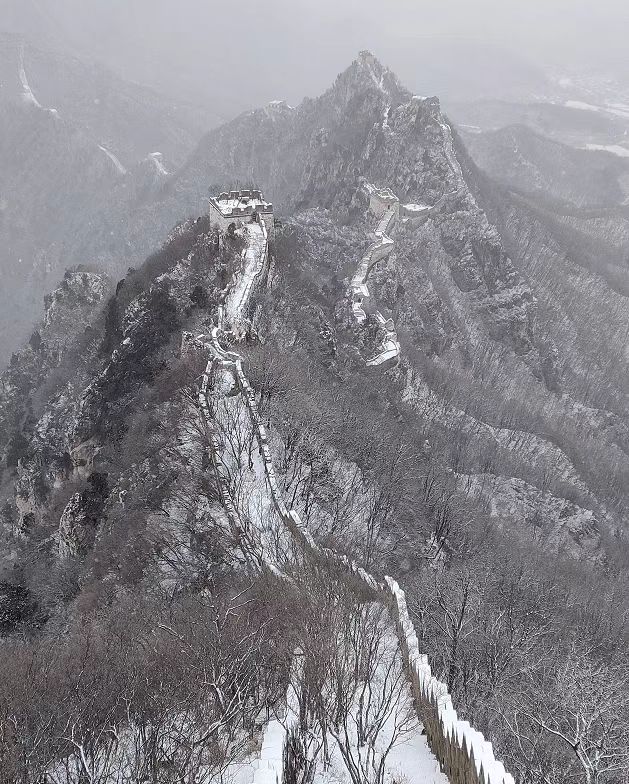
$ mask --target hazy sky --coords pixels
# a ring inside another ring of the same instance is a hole
[[[277,97],[296,102],[305,94],[315,95],[325,88],[362,48],[368,48],[397,71],[404,83],[415,92],[463,97],[467,94],[495,94],[524,86],[543,91],[542,73],[548,65],[610,70],[629,81],[629,4],[624,0],[501,0],[319,0],[315,3],[302,0],[224,0],[0,0],[0,24],[54,40],[57,46],[71,46],[78,53],[99,59],[125,76],[203,102],[215,100],[225,114]]]

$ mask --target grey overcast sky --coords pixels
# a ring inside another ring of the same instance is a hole
[[[0,0],[0,25],[100,61],[124,76],[201,103],[216,101],[223,116],[277,97],[294,102],[324,90],[360,49],[367,48],[395,70],[406,85],[416,92],[457,98],[509,94],[522,89],[544,91],[543,74],[548,68],[605,72],[629,83],[629,3],[625,0],[421,0],[224,0]]]

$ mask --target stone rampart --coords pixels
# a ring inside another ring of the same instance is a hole
[[[394,240],[388,235],[399,218],[399,199],[388,189],[379,189],[367,182],[364,187],[370,198],[369,210],[377,216],[378,222],[374,233],[376,238],[367,249],[350,284],[350,295],[352,315],[359,324],[363,324],[367,318],[365,304],[371,299],[367,283],[371,271],[376,264],[388,256],[394,248]],[[367,366],[377,366],[399,359],[400,348],[396,332],[392,320],[384,318],[377,310],[374,315],[381,333],[381,348],[377,355],[366,361]]]
[[[287,507],[278,483],[270,448],[269,436],[258,411],[256,396],[243,371],[241,357],[236,353],[223,349],[220,343],[221,329],[214,327],[209,344],[198,338],[199,344],[210,347],[212,355],[202,379],[198,402],[212,433],[213,429],[208,397],[214,365],[232,372],[242,394],[258,444],[268,489],[275,511],[293,539],[306,554],[323,562],[335,571],[352,577],[371,599],[381,602],[388,610],[395,626],[418,717],[422,723],[431,749],[452,784],[515,784],[514,780],[494,754],[492,745],[466,721],[459,719],[445,684],[433,676],[427,657],[420,652],[417,635],[407,607],[404,592],[393,578],[387,577],[380,581],[355,562],[329,548],[318,545],[296,511]],[[280,722],[271,721],[265,731],[260,764],[254,775],[254,784],[281,784],[283,780],[283,763],[286,729]],[[238,514],[230,497],[224,505],[229,519],[238,525]],[[219,466],[220,445],[217,439],[211,441],[212,448],[216,449],[215,466]],[[384,212],[380,222],[386,221],[386,230],[391,226],[392,216]]]
[[[268,488],[275,510],[291,535],[305,552],[333,567],[335,571],[350,575],[362,586],[366,594],[386,606],[394,622],[412,691],[416,712],[425,729],[429,745],[452,784],[514,784],[514,780],[506,771],[503,764],[495,758],[491,744],[467,722],[459,719],[445,684],[433,676],[426,656],[421,654],[415,629],[409,614],[404,593],[395,580],[387,576],[382,583],[355,562],[331,549],[318,545],[296,511],[288,509],[279,486],[270,450],[268,434],[259,415],[255,393],[246,378],[240,358],[232,365],[247,407],[260,449]]]

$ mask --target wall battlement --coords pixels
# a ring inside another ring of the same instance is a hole
[[[260,189],[242,189],[222,192],[217,196],[209,197],[209,214],[212,223],[218,225],[223,231],[227,231],[233,223],[233,229],[241,228],[245,223],[258,222],[264,224],[270,240],[274,240],[274,221],[273,204],[265,200]]]

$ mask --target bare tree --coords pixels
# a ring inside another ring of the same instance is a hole
[[[329,732],[335,739],[345,765],[354,784],[383,784],[387,759],[393,747],[418,726],[400,655],[392,636],[390,621],[383,608],[368,604],[344,619],[334,657],[331,664],[330,691],[332,710]]]
[[[580,778],[586,784],[618,781],[620,776],[629,769],[629,667],[625,664],[603,663],[590,651],[584,651],[573,644],[566,658],[555,667],[555,662],[548,662],[554,671],[555,688],[550,691],[539,688],[534,691],[526,704],[515,712],[518,722],[520,741],[525,740],[529,747],[535,746],[530,736],[537,730],[549,736],[559,749],[563,748],[573,760],[573,764],[580,772]],[[522,718],[527,720],[529,731],[522,730]]]
[[[310,594],[301,614],[300,633],[299,677],[295,688],[298,719],[296,731],[294,761],[300,775],[292,775],[296,782],[308,782],[313,775],[317,756],[322,753],[324,764],[336,748],[354,784],[383,784],[387,760],[392,749],[417,727],[417,721],[390,618],[380,605],[361,604],[348,588],[327,576],[326,582],[319,584],[316,577],[309,582]]]

